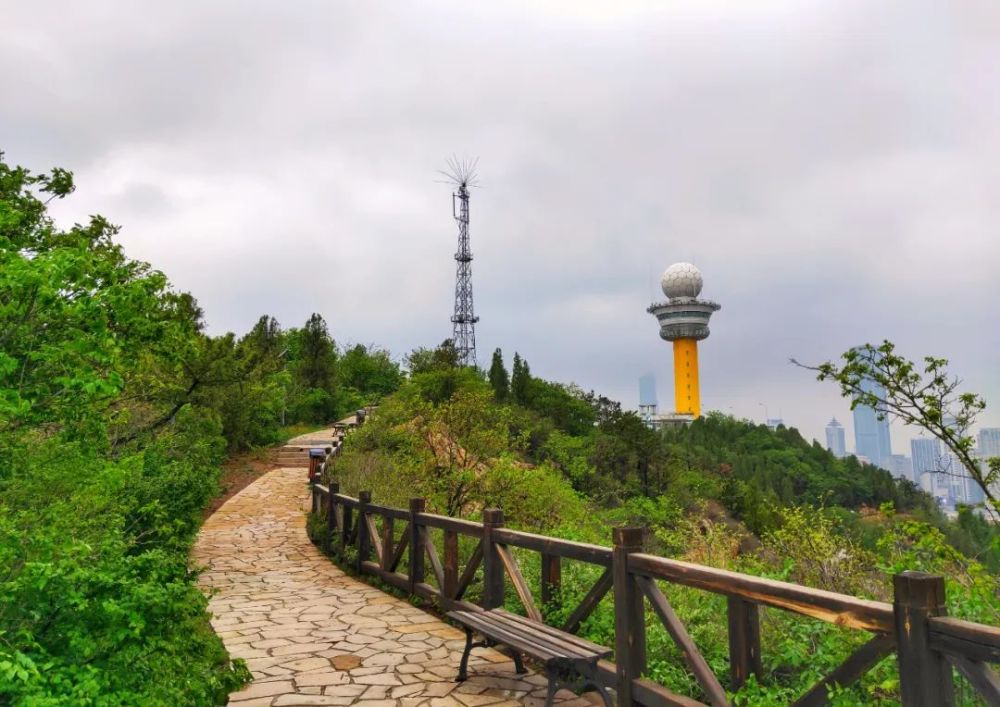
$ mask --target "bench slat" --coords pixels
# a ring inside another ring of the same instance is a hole
[[[485,613],[468,614],[464,612],[450,612],[448,616],[468,627],[479,632],[500,643],[504,644],[517,651],[525,653],[545,662],[560,658],[561,654],[548,647],[544,647],[525,641],[523,637],[509,631],[502,627],[498,627],[491,622],[484,620]]]
[[[568,645],[579,651],[603,657],[611,654],[612,650],[608,648],[550,626],[507,611],[498,609],[492,612],[521,625],[527,630],[537,633],[541,633]]]
[[[497,641],[542,660],[547,661],[560,658],[590,662],[610,655],[612,651],[607,648],[579,639],[547,626],[501,610],[484,612],[449,612],[449,617]]]

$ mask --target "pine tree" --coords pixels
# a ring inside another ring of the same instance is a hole
[[[492,362],[488,374],[488,380],[494,392],[494,396],[496,401],[501,403],[506,402],[510,394],[510,381],[508,373],[504,365],[501,348],[497,348],[494,352],[492,358]]]
[[[511,379],[511,396],[516,403],[523,405],[527,403],[529,383],[531,379],[530,370],[527,362],[520,357],[518,353],[515,353]]]
[[[309,388],[332,390],[336,350],[325,321],[321,315],[313,313],[302,330],[301,337],[301,348],[299,354],[300,359],[298,369],[299,376],[304,385]]]

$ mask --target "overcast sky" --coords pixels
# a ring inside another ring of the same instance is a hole
[[[907,356],[940,355],[991,404],[983,422],[1000,426],[1000,3],[924,0],[573,2],[30,2],[5,1],[0,8],[0,145],[10,161],[41,170],[58,164],[75,172],[79,190],[56,210],[61,221],[102,213],[123,226],[121,240],[130,255],[153,263],[204,306],[210,332],[246,331],[263,312],[297,327],[315,310],[326,318],[338,342],[378,343],[398,355],[450,336],[456,234],[448,186],[434,182],[450,155],[479,156],[482,188],[473,192],[471,228],[479,361],[486,364],[494,347],[525,355],[535,375],[596,389],[635,407],[640,374],[656,372],[661,408],[672,409],[671,352],[645,308],[658,294],[659,273],[675,260],[693,261],[704,271],[704,295],[723,304],[700,351],[704,406],[760,420],[766,410],[818,438],[833,414],[852,429],[848,407],[834,388],[787,364],[789,356],[816,363],[858,343],[891,338]],[[894,451],[908,453],[907,432],[896,431]]]

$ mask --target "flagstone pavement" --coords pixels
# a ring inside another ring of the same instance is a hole
[[[233,657],[245,658],[255,682],[230,696],[230,704],[239,707],[311,705],[355,705],[373,707],[484,707],[488,705],[544,704],[545,678],[535,673],[517,676],[510,658],[492,650],[474,649],[467,683],[454,682],[465,634],[430,614],[343,573],[308,540],[305,528],[309,494],[304,467],[272,470],[231,498],[205,522],[194,549],[194,563],[206,567],[199,581],[210,597],[211,623]],[[593,707],[591,701],[560,690],[556,703],[567,706]]]

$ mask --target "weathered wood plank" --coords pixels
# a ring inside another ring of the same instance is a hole
[[[405,510],[379,504],[371,503],[368,507],[370,513],[390,518],[401,520],[409,520],[409,513]]]
[[[480,540],[469,559],[465,569],[459,579],[454,596],[455,601],[462,598],[474,579],[477,570],[483,559],[483,541]]]
[[[928,619],[929,641],[933,649],[950,654],[962,656],[971,660],[989,663],[1000,662],[1000,627],[979,624],[951,617],[933,617]]]
[[[351,506],[341,503],[338,497],[338,505],[340,505],[342,517],[341,517],[339,556],[342,561],[346,556],[346,549],[350,546],[352,539],[352,530],[353,522],[352,517],[353,511]]]
[[[327,516],[326,521],[327,525],[326,552],[331,553],[333,552],[334,539],[337,533],[338,525],[335,492],[333,493],[328,493],[325,499],[327,510]],[[331,489],[339,490],[339,486],[331,483]]]
[[[559,596],[561,585],[561,558],[557,555],[550,555],[542,552],[541,557],[541,600],[543,608],[552,604],[555,597]]]
[[[609,567],[611,563],[612,549],[607,547],[571,541],[503,528],[495,531],[497,542],[513,546],[585,562]]]
[[[410,504],[409,543],[410,549],[408,574],[410,582],[410,594],[417,594],[417,585],[424,583],[424,539],[427,531],[419,525],[416,517],[425,510],[425,498],[412,498]]]
[[[563,626],[563,630],[569,633],[576,633],[583,621],[588,618],[611,588],[613,584],[613,578],[611,569],[606,569],[591,588],[581,601],[580,605],[574,610]]]
[[[425,528],[423,532],[423,541],[426,552],[431,565],[434,576],[438,584],[439,589],[443,592],[444,586],[444,572],[443,567],[438,555],[433,541],[428,531]]]
[[[383,545],[382,538],[375,524],[374,518],[370,515],[365,516],[368,532],[368,539],[371,546],[379,563],[383,561]]]
[[[532,620],[542,622],[541,613],[536,606],[527,583],[520,570],[519,565],[507,546],[497,543],[495,548],[518,596],[528,615]]]
[[[390,516],[383,516],[382,535],[381,568],[387,571],[391,571],[396,568],[391,567],[392,562],[395,557],[394,545],[395,541],[394,530],[394,518]]]
[[[855,651],[839,666],[831,673],[825,677],[794,703],[794,707],[819,707],[828,703],[828,687],[835,685],[845,687],[849,686],[855,682],[880,661],[891,653],[895,647],[895,642],[893,636],[886,634],[881,634],[874,637]]]
[[[371,491],[359,491],[359,498],[358,513],[355,533],[355,537],[357,552],[357,556],[355,562],[356,569],[360,574],[361,570],[361,563],[370,559],[371,545],[369,531],[370,526],[368,524],[367,505],[371,500]]]
[[[526,617],[501,609],[496,609],[491,612],[529,630],[544,632],[545,635],[557,638],[560,643],[571,649],[576,649],[593,653],[610,652],[610,649],[583,638],[570,634],[545,624],[541,624]]]
[[[633,701],[633,681],[641,676],[646,667],[645,615],[643,597],[628,568],[629,554],[642,551],[643,528],[614,528],[613,533],[614,542],[612,568],[614,595],[617,680],[616,685],[617,697],[620,704],[631,705]]]
[[[482,596],[482,605],[484,609],[492,609],[503,605],[505,592],[504,569],[501,559],[497,551],[497,544],[494,535],[503,523],[503,512],[499,509],[486,509],[483,514],[484,522],[484,532],[482,544],[483,552],[484,585]]]
[[[629,568],[631,572],[724,595],[737,597],[759,604],[776,607],[839,625],[887,634],[894,629],[892,607],[889,603],[866,600],[851,596],[704,566],[637,552],[629,557]]]
[[[408,523],[404,527],[398,544],[395,548],[390,564],[386,569],[390,572],[396,571],[409,544],[410,540],[410,527]]]
[[[550,645],[527,641],[525,634],[504,624],[491,620],[489,611],[481,612],[449,612],[448,617],[516,650],[526,653],[540,660],[545,661],[558,658],[563,653]]]
[[[895,620],[894,633],[897,645],[901,702],[908,707],[949,707],[954,704],[954,688],[951,669],[943,654],[930,648],[928,638],[928,618],[946,614],[944,578],[920,572],[906,571],[893,576]]]
[[[458,583],[459,549],[459,535],[456,531],[444,530],[444,582],[442,586],[442,591],[445,597],[449,599],[454,599],[456,594]]]
[[[667,598],[650,578],[638,576],[634,579],[650,602],[651,606],[682,653],[686,663],[714,707],[725,707],[729,705],[725,690],[700,652],[684,626],[674,611]]]
[[[589,665],[596,666],[598,660],[611,654],[611,649],[577,639],[545,625],[508,612],[494,611],[449,612],[447,617],[487,637],[505,645],[517,652],[530,656],[545,662],[552,661],[563,664]]]
[[[762,663],[760,649],[759,613],[756,605],[739,597],[729,596],[727,610],[730,662],[730,677],[732,690],[737,690],[743,686],[750,675],[762,676]]]
[[[421,513],[419,516],[419,521],[426,526],[454,532],[464,535],[474,537],[482,537],[483,532],[481,523],[453,517],[427,513]]]
[[[1000,676],[989,666],[983,662],[971,660],[959,656],[949,655],[947,659],[969,682],[984,699],[988,705],[1000,705]]]
[[[709,707],[703,703],[688,697],[674,693],[662,686],[646,678],[641,678],[633,681],[633,698],[637,704],[649,707]],[[616,683],[616,664],[602,659],[598,664],[598,675],[602,683],[608,687],[614,687]]]

